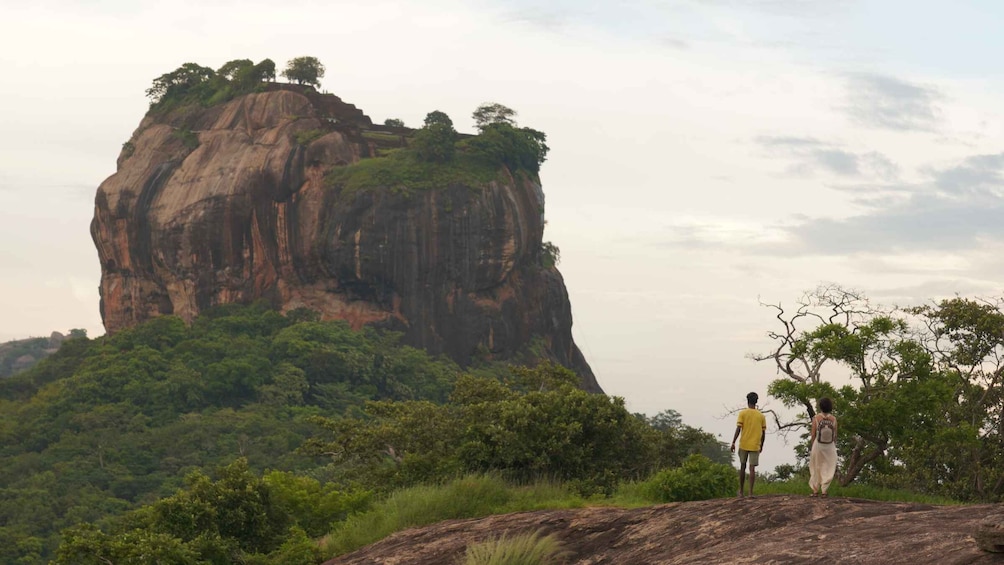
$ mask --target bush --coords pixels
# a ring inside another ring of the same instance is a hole
[[[734,467],[713,462],[703,455],[695,454],[688,457],[680,467],[661,471],[657,473],[645,483],[644,492],[649,499],[659,502],[673,502],[702,500],[730,496],[735,489],[736,473]]]
[[[468,546],[462,565],[547,565],[561,562],[569,554],[557,539],[550,535],[541,536],[539,531],[531,534],[521,534],[509,537],[505,534],[497,538]]]
[[[301,131],[295,134],[295,140],[298,145],[306,146],[315,140],[325,135],[325,131],[318,129],[311,129],[309,130]]]

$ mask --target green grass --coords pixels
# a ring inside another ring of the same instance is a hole
[[[416,159],[412,151],[405,149],[389,150],[385,156],[363,159],[351,165],[336,168],[329,172],[326,178],[327,185],[341,191],[342,197],[351,195],[357,191],[380,189],[388,189],[397,194],[456,186],[479,187],[498,178],[499,168],[473,156],[458,152],[450,163],[424,162]]]
[[[362,134],[365,139],[371,140],[376,142],[398,146],[402,145],[402,135],[381,132],[365,131]]]
[[[549,565],[558,563],[569,554],[557,539],[552,536],[541,536],[539,531],[529,534],[518,534],[510,537],[506,534],[486,541],[468,546],[462,565]]]
[[[320,542],[325,555],[332,556],[344,554],[374,542],[403,529],[431,524],[450,519],[471,518],[522,511],[544,509],[575,508],[585,506],[586,502],[555,483],[542,482],[524,486],[510,486],[496,476],[468,476],[440,486],[420,486],[397,491],[368,511],[351,516]]]

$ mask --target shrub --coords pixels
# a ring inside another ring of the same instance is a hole
[[[175,129],[172,134],[182,142],[185,147],[191,150],[196,149],[200,144],[198,136],[194,131],[183,129]]]
[[[550,535],[542,536],[539,531],[531,534],[520,534],[509,537],[505,534],[499,537],[468,546],[462,565],[546,565],[558,563],[565,559],[569,554],[555,537]]]
[[[313,141],[323,136],[325,132],[319,129],[309,129],[311,130],[300,131],[295,134],[295,140],[298,145],[303,146],[307,146]]]
[[[695,454],[688,457],[680,467],[661,471],[657,473],[645,483],[644,490],[648,498],[660,502],[694,501],[729,496],[735,488],[736,472],[733,467],[713,462],[703,455]]]
[[[550,241],[542,242],[540,250],[541,254],[541,262],[543,267],[549,268],[556,266],[560,261],[560,251],[558,247]]]

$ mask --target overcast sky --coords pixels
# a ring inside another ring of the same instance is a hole
[[[1004,84],[1000,71],[1004,53],[1004,5],[993,1],[714,0],[388,1],[132,0],[0,1],[0,277],[0,341],[84,327],[92,337],[103,334],[98,308],[99,263],[88,230],[96,187],[114,171],[116,156],[148,108],[144,93],[153,78],[190,61],[215,68],[234,58],[286,60],[300,55],[315,55],[328,67],[322,88],[361,108],[377,123],[394,116],[416,127],[430,110],[445,111],[463,132],[473,130],[470,114],[481,102],[496,101],[518,110],[518,123],[546,132],[551,151],[541,173],[547,200],[547,239],[559,246],[574,319],[573,334],[607,393],[625,397],[630,410],[652,414],[671,407],[687,422],[731,440],[733,410],[750,390],[759,390],[765,407],[779,407],[764,392],[775,371],[745,357],[769,349],[773,315],[757,301],[790,304],[804,291],[826,281],[861,290],[881,304],[915,304],[947,296],[1000,296],[1004,277]],[[761,464],[768,467],[791,460],[791,445],[772,438]]]

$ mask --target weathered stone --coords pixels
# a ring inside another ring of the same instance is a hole
[[[541,266],[544,198],[538,178],[502,170],[499,179],[479,187],[451,186],[409,194],[377,189],[345,197],[324,184],[325,172],[375,154],[375,144],[362,133],[373,124],[361,111],[333,96],[316,94],[293,87],[276,87],[213,107],[146,116],[120,156],[118,171],[99,186],[91,229],[101,262],[101,314],[109,334],[165,313],[189,320],[213,304],[266,300],[284,311],[299,307],[315,308],[326,319],[343,318],[357,328],[368,324],[402,332],[406,343],[469,365],[476,358],[511,359],[533,350],[577,371],[586,390],[602,391],[572,338],[570,303],[559,271]]]
[[[978,547],[984,551],[995,553],[1004,553],[1004,514],[995,514],[988,517],[980,523],[974,534],[974,538]]]
[[[1001,564],[1001,556],[979,551],[969,535],[984,517],[999,510],[999,505],[947,506],[881,502],[840,498],[817,499],[801,496],[774,495],[747,499],[728,499],[670,504],[636,509],[600,508],[527,512],[467,520],[455,520],[400,532],[357,551],[328,561],[324,565],[437,565],[459,562],[468,545],[507,533],[511,535],[538,531],[555,536],[572,555],[567,564],[590,565],[679,565],[751,563],[764,564],[897,564],[924,565]]]

